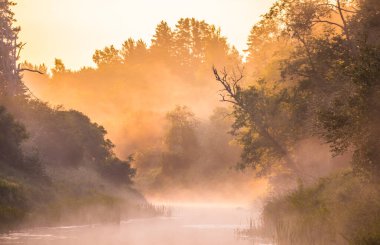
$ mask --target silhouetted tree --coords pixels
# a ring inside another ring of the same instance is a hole
[[[19,95],[24,93],[24,87],[20,79],[19,68],[17,64],[17,61],[19,57],[19,53],[23,45],[18,39],[18,35],[20,28],[14,26],[15,19],[11,7],[15,5],[15,3],[11,1],[7,0],[2,0],[0,3],[0,30],[1,28],[0,37],[0,57],[1,61],[0,66],[0,71],[1,93],[8,95]]]
[[[119,55],[119,51],[112,45],[110,47],[106,47],[102,50],[96,50],[93,56],[93,62],[99,66],[106,65],[117,64],[121,62],[121,59]]]
[[[159,58],[168,63],[173,55],[174,49],[173,43],[174,45],[173,33],[171,29],[165,21],[161,21],[160,24],[157,25],[155,33],[152,40],[151,50],[152,54],[156,59]]]

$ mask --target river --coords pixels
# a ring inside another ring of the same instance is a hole
[[[46,227],[25,230],[14,232],[0,236],[0,244],[59,245],[159,245],[249,245],[270,244],[264,242],[259,239],[240,238],[235,235],[234,229],[247,227],[250,217],[256,217],[258,216],[247,209],[236,207],[227,207],[200,205],[198,206],[179,206],[172,208],[173,212],[171,217],[159,217],[143,219],[134,219],[121,221],[120,225],[112,224],[105,225],[101,224],[78,226]]]

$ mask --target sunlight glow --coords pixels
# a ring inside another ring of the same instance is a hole
[[[127,0],[111,0],[107,1],[99,0],[17,0],[18,5],[14,8],[18,22],[22,29],[20,39],[28,44],[22,52],[22,61],[28,57],[29,61],[35,64],[44,63],[51,67],[56,57],[62,59],[67,67],[73,69],[78,69],[84,66],[93,66],[92,55],[96,49],[101,49],[105,46],[113,44],[118,47],[129,37],[137,39],[142,38],[148,45],[155,31],[156,25],[162,20],[167,21],[172,28],[180,18],[193,17],[221,27],[223,35],[227,36],[230,43],[240,51],[245,49],[250,28],[271,5],[274,0],[194,0],[190,1],[180,0],[141,0],[137,1]]]

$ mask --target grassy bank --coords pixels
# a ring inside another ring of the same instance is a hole
[[[380,238],[380,184],[376,183],[372,183],[359,176],[355,176],[352,172],[345,172],[330,177],[321,179],[316,183],[310,186],[303,186],[301,183],[296,190],[284,196],[272,198],[265,204],[262,216],[261,225],[257,227],[255,225],[248,230],[240,231],[240,234],[255,236],[259,235],[269,238],[279,245],[316,244],[357,244],[370,245],[379,244]]]

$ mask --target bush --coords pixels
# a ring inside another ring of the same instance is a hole
[[[285,196],[273,199],[268,202],[264,208],[263,217],[263,224],[266,234],[272,237],[279,244],[379,244],[380,240],[380,184],[366,182],[362,178],[355,176],[350,172],[346,172],[333,177],[321,179],[317,184],[309,187],[299,186],[297,190]]]
[[[0,179],[0,230],[8,229],[21,222],[24,218],[28,210],[26,202],[25,194],[23,188],[19,184],[15,183],[2,179]]]

